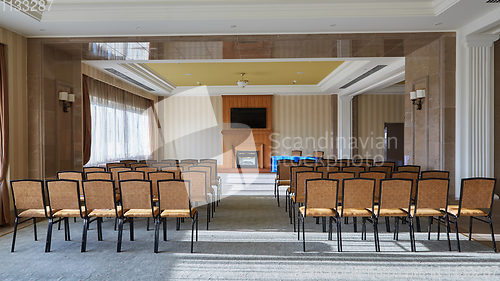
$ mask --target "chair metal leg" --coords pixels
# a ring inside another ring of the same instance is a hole
[[[471,241],[472,230],[473,218],[474,217],[470,216],[469,229],[469,241]]]
[[[47,231],[47,236],[46,243],[45,252],[50,252],[51,245],[52,229],[53,219],[51,218],[49,218],[49,221]]]
[[[147,218],[147,231],[151,230],[150,229],[149,227],[150,225],[150,218]]]
[[[420,221],[419,217],[414,218],[416,219],[417,228],[417,232],[421,232]]]
[[[67,228],[67,240],[65,241],[71,241],[70,233],[70,229],[69,218],[65,218],[65,228]]]
[[[121,218],[119,219],[118,230],[118,239],[117,248],[117,252],[121,252],[122,237],[123,229],[123,218]]]
[[[326,221],[326,217],[322,217],[322,228],[323,232],[326,232],[326,223],[327,225]]]
[[[449,216],[447,215],[444,216],[446,217],[445,220],[447,236],[449,251],[451,251],[451,245],[450,234],[451,228],[450,230]]]
[[[414,242],[413,237],[413,230],[412,221],[409,217],[408,219],[408,225],[409,229],[410,241],[411,251],[414,252],[415,252]]]
[[[192,220],[191,227],[191,253],[193,253],[193,247],[194,229],[195,219],[193,216]]]
[[[88,223],[88,219],[84,217],[83,222],[82,240],[81,249],[81,251],[82,253],[86,251],[87,235]]]
[[[333,227],[333,217],[329,217],[328,220],[329,218],[329,224],[328,239],[330,242],[332,239],[332,235],[333,237],[332,233]]]
[[[302,223],[303,239],[303,249],[304,253],[306,251],[305,248],[305,219],[306,218],[302,217]]]
[[[198,217],[199,219],[198,213],[196,213],[196,241],[198,241]]]
[[[280,207],[280,203],[279,198],[280,198],[279,191],[279,184],[276,188],[276,196],[278,207]]]
[[[210,215],[210,204],[207,204],[207,230],[209,229]]]
[[[163,241],[167,241],[167,218],[163,218]]]
[[[366,218],[364,217],[362,217],[362,240],[366,240]]]
[[[341,232],[341,228],[342,222],[341,224],[341,220],[340,217],[338,221],[337,219],[337,240],[338,248],[338,252],[342,252],[342,241]]]
[[[34,238],[36,242],[37,240],[37,229],[36,222],[36,218],[33,218],[34,234]]]
[[[134,241],[134,218],[132,217],[129,218],[130,230],[130,241]]]
[[[97,229],[98,237],[98,241],[103,241],[102,234],[102,218],[98,217],[100,218],[97,218]]]
[[[457,221],[457,217],[454,217],[454,223],[456,235],[457,243],[458,251],[461,252],[459,239],[459,235]]]
[[[378,230],[378,219],[374,217],[373,220],[374,237],[375,243],[375,248],[376,252],[380,252],[380,246]]]
[[[437,239],[439,242],[440,238],[440,227],[441,219],[442,218],[438,217],[437,230]]]
[[[11,252],[14,252],[16,237],[17,233],[18,219],[16,216],[15,222],[13,236],[12,244],[11,248]]]
[[[389,217],[385,217],[386,231],[389,232],[390,232],[390,222]]]
[[[395,217],[395,223],[394,236],[394,240],[398,241],[399,235],[399,219],[400,221],[399,217]]]
[[[159,224],[160,218],[156,217],[158,218],[154,218],[155,224],[155,230],[154,247],[154,253],[158,253],[159,243]]]
[[[298,239],[300,242],[300,228],[301,220],[300,222],[301,217],[299,212],[297,215],[298,219],[298,232],[297,230],[298,235]]]
[[[428,240],[430,240],[431,233],[432,223],[433,218],[432,217],[428,217]]]
[[[293,219],[292,217],[293,223],[293,229],[295,233],[296,229],[296,225],[295,210],[295,204],[296,203],[292,204],[292,213]]]
[[[492,241],[495,254],[497,252],[497,248],[496,245],[494,232],[492,222],[491,217],[488,216],[488,220],[491,232],[492,237]]]
[[[354,232],[357,232],[357,218],[355,217],[353,217],[353,222]]]

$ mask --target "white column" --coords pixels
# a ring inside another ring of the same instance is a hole
[[[338,137],[337,141],[338,151],[338,159],[352,158],[350,143],[352,135],[352,97],[348,96],[349,95],[343,96],[338,95]]]
[[[494,94],[493,43],[500,37],[496,35],[467,35],[463,43],[457,40],[457,61],[456,130],[456,168],[455,197],[459,198],[461,179],[467,177],[494,177]]]

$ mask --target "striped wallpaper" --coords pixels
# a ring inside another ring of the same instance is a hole
[[[384,156],[384,122],[395,123],[404,123],[404,112],[405,108],[404,101],[404,94],[363,94],[358,96],[358,153],[365,158],[375,158],[376,155]]]
[[[6,45],[6,55],[9,108],[9,170],[7,176],[7,181],[25,178],[28,176],[28,148],[27,103],[27,39],[20,35],[4,28],[0,27],[0,43]]]
[[[181,159],[196,158],[194,159],[211,158],[217,158],[220,166],[222,163],[223,144],[221,131],[222,131],[222,96],[184,96],[180,97],[176,96],[171,96],[160,101],[161,104],[157,105],[161,128],[159,136],[159,145],[164,147],[164,155],[159,157],[162,159],[168,159],[170,158]]]
[[[272,137],[273,155],[291,155],[291,150],[297,149],[303,151],[303,155],[312,155],[314,150],[320,150],[325,152],[325,158],[330,156],[333,150],[331,118],[331,95],[275,95],[273,98],[273,121],[272,125],[274,133]]]

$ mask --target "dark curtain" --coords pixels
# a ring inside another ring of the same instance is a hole
[[[91,110],[90,105],[89,88],[87,79],[87,76],[83,75],[82,80],[82,86],[83,108],[83,163],[84,165],[88,163],[90,159],[91,155],[91,144],[92,140],[91,133]]]
[[[0,44],[0,162],[0,225],[9,224],[10,222],[10,202],[8,189],[8,185],[6,181],[8,164],[8,143],[9,139],[8,112],[7,78],[5,56],[5,49],[3,44]]]

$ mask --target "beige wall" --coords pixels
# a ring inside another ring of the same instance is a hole
[[[333,150],[332,131],[332,95],[291,95],[287,96],[283,95],[275,95],[273,98],[273,118],[272,128],[274,132],[272,136],[272,145],[273,155],[291,155],[291,151],[295,149],[302,150],[304,156],[312,155],[314,150],[321,150],[325,152],[325,158],[330,156]]]
[[[495,152],[494,162],[495,178],[500,178],[500,40],[497,40],[494,44],[494,106],[494,119],[494,148]],[[495,193],[500,194],[500,188],[497,188]]]
[[[403,123],[405,110],[404,105],[404,100],[405,96],[402,94],[363,94],[358,96],[357,120],[358,138],[358,154],[364,158],[374,159],[377,154],[377,161],[382,161],[384,156],[385,151],[384,146],[384,123]]]
[[[451,186],[449,190],[454,191],[455,165],[455,85],[456,41],[455,36],[446,35],[437,40],[406,56],[405,76],[406,80],[405,87],[405,156],[410,164],[421,165],[422,170],[445,170],[450,171]],[[426,88],[426,95],[421,110],[417,110],[408,97],[411,90]]]
[[[7,176],[7,181],[25,178],[27,177],[28,158],[27,145],[28,133],[27,124],[28,122],[26,113],[27,107],[26,81],[27,73],[27,38],[1,27],[0,28],[0,43],[6,45],[6,54],[9,112],[9,170]],[[11,210],[13,208],[11,203]]]

